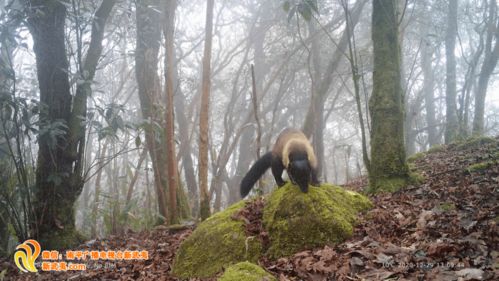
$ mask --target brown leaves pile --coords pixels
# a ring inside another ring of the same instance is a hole
[[[259,238],[264,250],[268,248],[269,244],[269,237],[268,232],[264,229],[262,220],[263,216],[263,211],[265,203],[265,197],[258,197],[254,199],[247,202],[244,208],[231,217],[236,220],[240,220],[244,222],[245,230],[246,235],[249,237],[254,236]]]

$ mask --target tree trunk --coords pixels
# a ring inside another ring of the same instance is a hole
[[[210,95],[211,79],[210,75],[211,69],[212,30],[213,28],[213,18],[214,0],[207,0],[205,41],[203,63],[202,90],[200,114],[199,139],[199,175],[200,197],[200,216],[203,221],[210,216],[210,206],[208,190],[208,149],[209,135],[208,131],[209,119]]]
[[[123,163],[121,164],[122,168],[120,169],[117,157],[113,157],[112,165],[106,165],[106,171],[108,182],[108,193],[110,196],[109,200],[111,207],[111,225],[110,234],[115,235],[119,233],[119,222],[120,206],[119,202],[120,196],[120,189],[119,187],[121,179],[119,174],[121,170],[124,170],[126,174],[126,164],[125,157],[122,158]],[[112,141],[111,145],[112,149],[112,155],[116,155],[116,143]]]
[[[125,202],[125,206],[128,206],[131,200],[134,188],[139,176],[142,164],[146,158],[147,154],[147,150],[145,147],[140,154],[138,162],[135,171],[127,189],[127,193]]]
[[[68,74],[68,63],[66,55],[64,28],[65,24],[66,10],[63,4],[53,1],[44,5],[43,1],[31,1],[31,5],[40,8],[33,8],[28,21],[30,30],[33,36],[40,92],[40,101],[46,108],[40,114],[41,130],[48,127],[57,120],[69,120],[71,112],[71,96]],[[49,133],[40,134],[36,176],[37,187],[35,194],[34,210],[38,218],[34,227],[37,238],[46,247],[52,248],[50,232],[58,232],[57,236],[63,234],[63,230],[74,231],[74,218],[72,205],[76,197],[72,190],[75,186],[67,187],[69,176],[72,172],[71,167],[73,162],[63,148],[62,136],[54,143],[50,141]],[[60,128],[68,125],[60,122]],[[51,204],[55,200],[59,204]]]
[[[426,14],[431,12],[423,5],[419,8],[425,9],[425,18],[426,20],[422,22],[420,27],[421,33],[424,36],[421,49],[421,63],[423,78],[423,91],[426,114],[426,119],[429,147],[439,144],[436,120],[435,119],[435,113],[434,84],[432,64],[432,57],[433,51],[428,32],[428,20],[431,18]]]
[[[186,115],[185,108],[185,98],[179,86],[175,86],[177,96],[174,101],[175,103],[175,107],[176,119],[178,123],[179,141],[179,153],[182,158],[182,162],[185,179],[189,196],[189,200],[192,214],[199,214],[199,199],[198,190],[192,157],[191,142],[189,136],[189,121]],[[178,83],[178,71],[175,66],[175,77],[174,81]]]
[[[102,177],[103,169],[105,165],[106,154],[108,143],[107,139],[102,147],[101,147],[99,143],[99,148],[96,157],[97,161],[99,161],[97,167],[97,173],[95,181],[94,197],[94,201],[92,206],[91,217],[90,234],[91,238],[97,238],[97,222],[100,199]]]
[[[352,74],[352,79],[354,86],[354,91],[361,134],[361,141],[363,158],[364,166],[368,172],[370,168],[370,162],[368,154],[367,146],[367,142],[365,130],[364,119],[362,110],[359,81],[360,77],[358,69],[358,66],[355,47],[352,43],[354,31],[354,28],[350,28],[351,22],[351,16],[348,10],[348,1],[341,1],[345,12],[345,18],[346,24],[345,31],[347,35],[348,41],[349,58],[348,59],[350,63]]]
[[[239,186],[243,177],[247,172],[251,163],[252,139],[255,132],[253,128],[248,128],[243,132],[239,141],[239,152],[237,164],[234,176],[232,178],[230,184],[231,188],[229,191],[229,205],[236,202],[240,199]]]
[[[445,140],[446,144],[450,143],[456,139],[458,132],[457,107],[456,102],[456,71],[455,46],[457,31],[457,12],[458,0],[449,0],[448,11],[447,28],[445,41],[446,59],[446,117]]]
[[[157,198],[160,217],[159,220],[160,223],[168,217],[166,194],[166,185],[167,181],[166,172],[166,164],[165,149],[160,142],[161,136],[156,135],[158,131],[153,128],[162,124],[161,118],[159,117],[158,108],[154,106],[159,103],[159,95],[160,89],[157,63],[161,37],[161,13],[159,13],[161,1],[157,0],[150,0],[148,1],[138,1],[136,9],[137,32],[137,36],[135,56],[135,66],[139,97],[143,119],[148,121],[145,129],[146,145],[148,149],[152,163],[154,178],[154,182]]]
[[[372,124],[371,141],[371,165],[369,173],[370,189],[375,192],[381,189],[388,190],[396,190],[405,184],[408,178],[408,169],[405,161],[404,134],[403,94],[401,85],[400,54],[398,35],[398,20],[396,16],[396,4],[394,0],[373,0],[372,34],[374,61],[373,80],[373,91],[369,104]]]
[[[81,117],[86,117],[86,97],[89,93],[89,86],[83,90],[83,85],[78,87],[73,101],[71,96],[68,72],[68,60],[66,56],[65,41],[65,30],[66,8],[60,1],[47,1],[33,0],[28,2],[28,27],[33,38],[37,67],[37,71],[40,93],[40,101],[44,108],[40,113],[40,134],[38,140],[39,145],[36,174],[36,186],[34,208],[35,212],[38,216],[37,220],[31,223],[32,230],[38,240],[46,247],[55,249],[74,246],[80,239],[75,229],[74,211],[73,206],[83,187],[83,180],[82,176],[84,148],[85,123],[81,121]],[[92,26],[91,42],[83,68],[88,75],[83,78],[91,83],[100,53],[105,22],[114,4],[114,1],[104,1],[95,14]],[[58,135],[55,139],[51,137],[55,128],[64,131],[63,135]],[[78,122],[73,121],[78,118]]]
[[[478,84],[475,96],[475,108],[473,124],[473,135],[480,135],[484,133],[484,114],[486,94],[490,77],[492,74],[497,64],[499,57],[499,25],[497,13],[497,5],[496,0],[490,0],[489,7],[489,17],[487,23],[487,38],[485,48],[485,55],[478,80]],[[494,47],[492,47],[492,41],[496,41]]]
[[[176,5],[176,0],[168,0],[166,3],[165,15],[166,17],[164,26],[165,46],[166,53],[165,60],[165,72],[166,104],[166,134],[167,156],[169,199],[169,223],[174,224],[178,223],[179,219],[177,215],[177,189],[178,181],[177,176],[178,172],[176,156],[174,125],[174,62],[175,58],[174,53],[174,21]]]

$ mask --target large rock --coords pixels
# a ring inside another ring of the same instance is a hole
[[[266,254],[273,259],[291,255],[301,250],[337,243],[349,238],[353,232],[353,226],[358,212],[366,210],[372,206],[371,202],[364,196],[358,193],[346,190],[340,187],[327,184],[316,187],[310,186],[308,194],[303,194],[297,187],[288,184],[278,189],[271,194],[266,203],[263,216],[264,225],[269,234],[270,240],[270,246]]]
[[[225,267],[238,262],[247,260],[256,262],[261,255],[262,251],[262,247],[259,239],[248,239],[245,234],[244,229],[243,222],[232,218],[234,214],[244,207],[246,201],[240,201],[223,211],[215,214],[199,225],[192,234],[181,245],[176,255],[173,268],[173,274],[178,277],[184,278],[195,277],[205,278],[212,277],[217,273],[222,271]]]
[[[307,194],[302,193],[298,187],[288,183],[284,186],[277,189],[267,197],[263,213],[263,222],[270,239],[270,247],[264,250],[258,237],[247,237],[244,230],[244,225],[241,219],[235,219],[234,215],[243,208],[246,201],[242,201],[233,205],[224,211],[214,215],[199,225],[189,238],[182,243],[176,256],[173,267],[173,274],[181,278],[200,277],[212,277],[231,265],[244,261],[256,262],[264,253],[273,259],[291,255],[302,250],[340,242],[352,235],[354,223],[358,212],[368,209],[371,205],[370,201],[362,195],[328,184],[324,184],[319,187],[310,187]]]

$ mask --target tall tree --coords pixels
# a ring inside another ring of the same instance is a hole
[[[428,145],[431,147],[439,143],[435,117],[434,85],[434,81],[432,63],[433,50],[429,34],[429,22],[431,22],[431,10],[428,9],[425,4],[421,3],[420,9],[423,11],[423,18],[420,23],[420,31],[423,37],[422,39],[421,54],[420,56],[421,60],[421,65],[423,77],[423,89],[424,101],[426,112],[426,120],[428,136]]]
[[[405,160],[404,138],[403,97],[401,82],[400,57],[400,50],[398,36],[398,20],[396,14],[396,0],[373,0],[372,25],[372,35],[374,62],[373,79],[373,92],[369,102],[369,107],[372,121],[371,142],[371,164],[369,172],[370,188],[375,192],[381,189],[388,190],[394,190],[405,184],[408,178],[408,169]]]
[[[446,67],[446,118],[445,139],[445,143],[448,144],[456,139],[458,132],[457,106],[456,101],[456,68],[455,47],[457,32],[457,16],[458,0],[449,0],[448,9],[447,27],[445,39]]]
[[[86,117],[87,98],[91,90],[90,86],[93,79],[102,50],[102,40],[106,21],[116,1],[103,1],[94,16],[92,24],[91,39],[85,59],[79,66],[79,77],[84,83],[78,83],[75,96],[71,95],[68,71],[68,61],[65,44],[65,24],[67,11],[65,5],[59,1],[52,0],[48,1],[34,0],[27,1],[28,27],[33,39],[42,109],[40,113],[40,134],[38,140],[39,146],[36,173],[36,184],[34,210],[38,217],[36,221],[31,224],[36,237],[47,248],[71,247],[78,242],[75,227],[73,206],[83,187],[83,161],[85,138],[85,123],[80,120]]]
[[[485,56],[481,68],[475,95],[475,108],[473,124],[473,135],[479,135],[483,134],[484,128],[484,111],[486,94],[490,77],[492,74],[497,64],[499,57],[499,19],[497,11],[497,4],[496,0],[490,0],[488,6],[488,16],[486,22],[486,31]],[[491,43],[495,40],[495,44]]]
[[[213,20],[214,0],[208,0],[207,2],[205,32],[205,39],[203,63],[202,88],[199,128],[199,177],[200,199],[200,216],[203,221],[210,216],[210,206],[208,190],[208,158],[209,126],[210,91],[211,83],[211,56],[212,42]]]
[[[177,85],[179,81],[177,63],[175,63],[174,78],[174,86],[176,98],[174,99],[175,107],[175,116],[178,123],[179,153],[182,158],[182,165],[184,173],[185,181],[188,191],[188,197],[191,209],[191,214],[199,214],[199,202],[198,189],[192,156],[192,150],[191,139],[189,135],[189,127],[192,126],[190,118],[188,119],[185,108],[185,96],[180,87]],[[176,57],[174,61],[177,61]]]
[[[161,34],[161,12],[161,1],[157,0],[150,0],[146,1],[138,1],[136,10],[137,32],[135,56],[135,67],[142,117],[146,120],[145,133],[146,143],[152,162],[154,177],[154,183],[157,196],[160,217],[160,221],[168,216],[166,197],[166,187],[167,185],[165,147],[161,141],[160,127],[163,122],[159,112],[159,108],[155,105],[159,104],[160,81],[158,75],[158,55],[160,46]]]
[[[166,133],[168,178],[169,198],[169,223],[172,224],[180,222],[177,216],[177,187],[178,183],[177,172],[177,165],[175,144],[174,135],[174,62],[175,58],[174,53],[174,22],[175,18],[176,0],[166,0],[165,14],[166,18],[164,23],[165,51],[166,49],[165,63],[166,109]]]

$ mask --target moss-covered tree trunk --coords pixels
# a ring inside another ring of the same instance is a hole
[[[372,121],[371,142],[371,165],[369,173],[370,187],[373,192],[382,189],[394,190],[405,184],[408,178],[408,169],[405,161],[404,138],[404,127],[403,94],[401,84],[400,59],[400,52],[398,36],[398,20],[395,13],[396,9],[396,0],[373,0],[372,35],[374,57],[373,86],[373,92],[369,102],[369,107]]]

